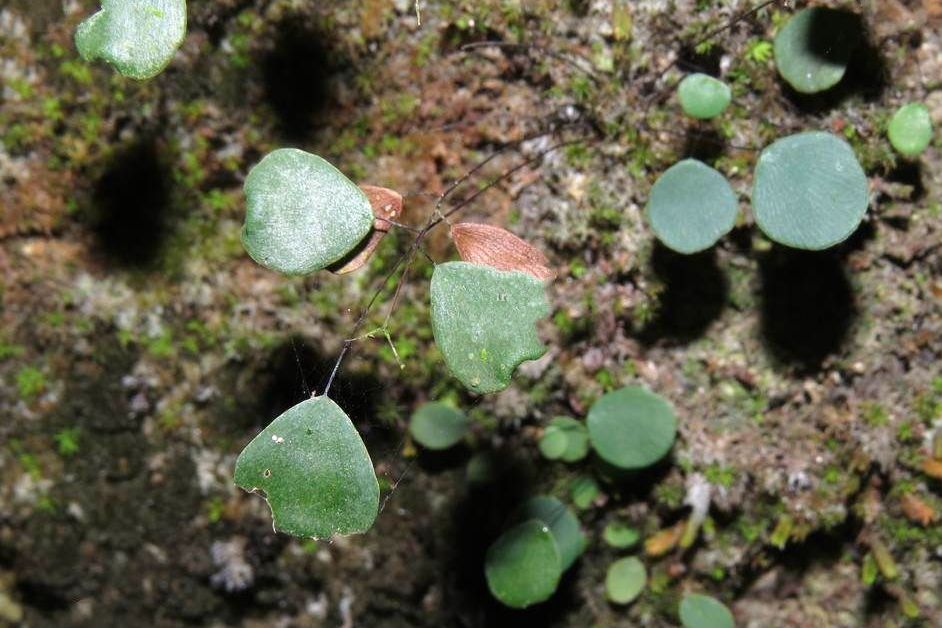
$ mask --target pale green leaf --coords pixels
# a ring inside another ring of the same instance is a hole
[[[131,78],[142,80],[155,76],[167,66],[184,39],[186,28],[186,0],[102,0],[102,8],[79,25],[75,34],[75,42],[81,56],[88,61],[101,59],[111,64],[122,74]]]
[[[607,571],[605,582],[606,592],[608,599],[617,604],[628,604],[637,598],[645,587],[647,575],[643,564],[637,557],[627,557],[616,561],[610,565]]]
[[[735,624],[732,614],[726,606],[712,597],[701,594],[688,594],[682,599],[679,610],[680,618],[684,628],[734,628]]]
[[[509,385],[513,371],[523,361],[539,358],[546,350],[536,332],[535,321],[548,315],[549,309],[543,282],[526,273],[515,271],[502,271],[486,266],[462,262],[448,262],[436,266],[431,282],[431,319],[434,338],[450,371],[469,390],[482,394],[500,391]]]
[[[637,544],[640,539],[640,534],[638,530],[622,522],[614,521],[607,524],[603,531],[603,538],[606,543],[612,547],[622,549],[627,549]]]
[[[332,165],[320,157],[297,149],[287,148],[273,151],[252,168],[245,181],[246,217],[241,239],[249,255],[261,265],[287,275],[304,275],[326,267],[346,256],[368,235],[373,225],[374,215],[367,196],[351,181]]]
[[[641,387],[629,386],[603,395],[590,408],[587,420],[589,434],[592,445],[601,458],[615,466],[624,469],[640,469],[650,466],[665,456],[672,446],[676,435],[677,420],[671,405],[660,396]]]
[[[429,449],[436,450],[447,449],[458,443],[468,431],[469,425],[469,420],[463,412],[446,404],[437,402],[430,402],[424,404],[412,415],[409,428],[412,435],[419,444]]]
[[[707,74],[697,73],[689,75],[682,80],[678,87],[678,98],[682,108],[687,115],[699,119],[709,119],[718,116],[724,112],[730,103],[731,99],[731,89],[723,82]]]
[[[318,538],[364,532],[372,526],[378,511],[379,487],[368,451],[348,416],[329,398],[322,396],[306,400],[292,407],[278,417],[245,448],[236,462],[235,483],[247,491],[263,491],[271,508],[275,530],[293,535]]]
[[[524,608],[548,599],[555,591],[562,573],[560,554],[555,541],[548,527],[539,520],[528,520],[509,529],[490,546],[485,557],[485,575],[490,591],[501,603],[514,608]]]
[[[756,168],[752,200],[757,225],[767,236],[778,243],[797,248],[815,250],[827,248],[844,240],[855,231],[863,218],[869,203],[868,180],[851,147],[843,140],[829,133],[814,131],[790,136],[778,140],[761,152]]]
[[[923,103],[909,103],[899,108],[892,118],[888,126],[888,136],[893,147],[901,154],[908,157],[915,157],[924,151],[931,142],[933,132],[931,117],[928,109]]]

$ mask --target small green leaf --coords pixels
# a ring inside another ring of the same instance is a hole
[[[249,255],[262,266],[287,275],[304,275],[326,267],[346,256],[368,235],[373,225],[374,216],[367,195],[332,165],[320,157],[297,149],[286,148],[273,151],[252,168],[245,181],[246,218],[242,233],[242,241]]]
[[[640,539],[640,533],[635,529],[621,522],[614,521],[607,524],[603,531],[603,539],[609,546],[620,549],[627,549],[637,544]]]
[[[571,495],[574,505],[581,510],[588,508],[594,501],[599,493],[599,488],[597,482],[590,476],[582,475],[575,478],[572,483],[570,490]]]
[[[90,61],[101,59],[111,64],[123,75],[140,80],[149,79],[161,72],[169,63],[184,39],[186,28],[186,0],[102,0],[102,8],[79,25],[75,34],[75,41],[79,52],[84,59]]]
[[[605,583],[607,598],[617,604],[627,604],[635,600],[645,587],[647,575],[643,564],[637,557],[626,557],[615,562],[608,567]]]
[[[724,112],[730,103],[731,99],[731,90],[724,82],[706,74],[696,73],[687,76],[680,83],[678,87],[678,97],[682,108],[687,115],[699,119],[709,119],[718,116]]]
[[[678,252],[688,254],[699,252],[712,246],[733,227],[738,213],[737,197],[722,174],[698,160],[688,159],[677,163],[662,174],[652,187],[646,210],[646,218],[658,239],[668,247]]]
[[[551,428],[560,431],[566,435],[566,448],[559,457],[566,462],[576,462],[583,459],[588,454],[588,432],[584,423],[568,417],[559,416],[552,419],[547,429]]]
[[[914,157],[925,151],[932,139],[932,124],[928,108],[923,103],[910,103],[901,107],[893,116],[888,127],[888,136],[893,147],[901,154],[908,157]]]
[[[557,545],[559,552],[562,572],[567,570],[582,553],[587,545],[587,540],[574,513],[555,497],[542,495],[534,497],[525,502],[515,513],[512,520],[516,522],[531,520],[538,520],[548,527]]]
[[[435,402],[430,402],[422,405],[411,417],[409,429],[414,439],[422,446],[434,450],[440,450],[449,448],[456,444],[465,436],[469,427],[469,421],[465,414],[459,410],[443,403]]]
[[[566,451],[568,446],[568,438],[566,432],[561,428],[551,424],[544,431],[537,446],[545,458],[552,460],[560,459]]]
[[[664,398],[641,387],[629,386],[606,394],[597,400],[589,410],[587,424],[592,445],[601,458],[615,466],[624,469],[641,469],[656,463],[671,449],[676,435],[677,419],[671,406]]]
[[[513,372],[521,362],[538,358],[546,351],[536,332],[535,321],[550,314],[543,282],[526,273],[515,271],[500,271],[490,267],[463,262],[448,262],[436,266],[431,281],[431,319],[434,338],[450,371],[469,390],[482,394],[500,391],[508,386]]]
[[[774,47],[776,65],[781,76],[798,92],[809,94],[825,91],[837,84],[843,77],[852,54],[860,41],[861,27],[859,18],[849,12],[820,7],[812,7],[800,11],[792,16],[775,38]]]
[[[303,401],[280,415],[245,448],[236,462],[235,483],[247,491],[263,490],[272,511],[275,530],[289,534],[318,538],[364,532],[372,526],[378,511],[379,487],[368,451],[348,416],[329,398],[322,396]]]
[[[795,248],[817,250],[832,246],[844,240],[854,232],[863,218],[869,203],[868,180],[850,145],[832,134],[814,131],[793,135],[778,140],[761,152],[756,168],[752,200],[758,227],[772,240]]]
[[[732,614],[726,606],[712,597],[700,594],[686,594],[680,604],[679,615],[684,628],[734,628],[735,624]]]
[[[491,593],[505,605],[515,608],[524,608],[546,600],[555,592],[562,573],[560,554],[553,536],[545,524],[537,520],[528,520],[509,529],[488,549],[485,559],[485,575]]]

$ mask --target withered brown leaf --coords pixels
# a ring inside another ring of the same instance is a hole
[[[345,274],[355,271],[366,263],[392,226],[389,220],[396,220],[401,214],[403,207],[403,198],[399,193],[391,189],[361,183],[360,188],[365,194],[370,203],[374,216],[373,228],[365,239],[348,255],[331,266],[329,270],[337,274]]]
[[[557,275],[548,265],[548,261],[543,253],[522,239],[505,229],[485,224],[467,223],[458,223],[451,226],[450,234],[463,261],[490,266],[499,270],[525,272],[541,280],[553,279]]]

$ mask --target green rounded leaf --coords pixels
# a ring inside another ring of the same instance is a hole
[[[925,151],[932,139],[932,124],[928,108],[923,103],[910,103],[901,107],[893,116],[888,126],[888,136],[893,148],[906,157],[914,157]]]
[[[414,439],[422,446],[434,450],[440,450],[449,448],[458,443],[466,435],[470,424],[468,419],[463,412],[446,404],[437,402],[430,402],[422,405],[411,417],[409,428]]]
[[[575,462],[584,458],[588,452],[588,432],[584,423],[568,417],[559,416],[552,419],[547,429],[553,428],[563,432],[566,436],[566,448],[559,458],[566,462]]]
[[[602,459],[619,468],[626,469],[639,469],[650,466],[663,458],[672,447],[676,435],[677,421],[673,409],[667,401],[658,395],[641,387],[629,386],[606,394],[597,400],[589,410],[587,422],[590,440],[593,447]]]
[[[539,358],[546,350],[536,332],[535,322],[550,313],[543,282],[528,274],[516,271],[502,271],[486,266],[462,262],[449,262],[436,265],[431,281],[431,319],[434,338],[450,371],[469,390],[482,394],[500,391],[509,385],[513,371],[523,361]]]
[[[684,628],[734,628],[735,624],[732,614],[726,606],[712,597],[700,594],[688,594],[681,600],[679,611],[680,618]]]
[[[588,508],[595,500],[598,496],[600,491],[597,483],[591,476],[581,475],[574,479],[570,488],[571,497],[575,506],[580,510]]]
[[[627,604],[635,600],[642,591],[646,583],[646,570],[642,562],[637,557],[627,557],[619,560],[610,565],[607,571],[605,583],[607,597],[613,602],[619,604]]]
[[[565,431],[561,428],[551,424],[544,431],[539,441],[538,446],[543,456],[548,459],[553,460],[561,458],[568,448],[568,437]]]
[[[756,168],[752,200],[757,224],[767,236],[778,243],[801,249],[818,250],[832,246],[844,240],[854,232],[863,218],[869,203],[868,180],[850,145],[832,134],[814,131],[785,137],[768,146],[760,155]]]
[[[609,546],[620,549],[627,549],[637,544],[640,539],[640,534],[638,530],[621,522],[614,521],[607,524],[603,531],[603,539]]]
[[[582,553],[587,545],[587,540],[574,513],[555,497],[542,495],[531,498],[516,511],[512,520],[516,522],[531,520],[538,520],[548,527],[557,545],[560,557],[560,563],[562,571],[566,571]]]
[[[275,530],[296,536],[323,538],[336,534],[363,533],[372,526],[378,511],[379,487],[368,451],[348,416],[329,398],[322,396],[303,401],[281,414],[243,450],[236,463],[235,483],[247,491],[263,491],[271,508]]]
[[[724,112],[730,103],[731,99],[731,92],[729,87],[723,82],[707,74],[698,73],[689,75],[682,80],[678,87],[678,97],[682,108],[687,115],[699,119],[709,119],[718,116]]]
[[[509,529],[488,549],[485,559],[485,576],[491,593],[505,605],[515,608],[523,608],[547,600],[555,591],[562,573],[560,556],[556,542],[548,527],[539,520],[528,520]]]
[[[296,149],[286,148],[273,151],[252,168],[245,181],[246,217],[242,233],[242,242],[250,256],[262,266],[287,275],[304,275],[326,267],[346,256],[367,236],[373,225],[374,215],[366,195],[337,169],[321,157]]]
[[[101,9],[80,24],[75,33],[76,46],[81,56],[88,61],[101,59],[111,64],[122,74],[128,77],[141,80],[152,78],[167,66],[184,39],[186,28],[186,0],[102,0]]]
[[[775,38],[774,45],[775,62],[781,76],[798,92],[809,94],[825,91],[837,84],[843,77],[852,54],[860,40],[860,19],[851,13],[822,7],[812,7],[800,11],[791,17]]]
[[[723,175],[698,160],[688,159],[676,164],[663,173],[652,187],[646,210],[646,218],[657,238],[668,247],[678,252],[688,254],[704,250],[712,246],[733,227],[738,211],[737,197]]]

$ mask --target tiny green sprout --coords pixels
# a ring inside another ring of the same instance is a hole
[[[687,594],[682,599],[679,609],[680,620],[684,628],[734,628],[735,624],[732,614],[727,607],[713,597],[701,594]]]
[[[635,600],[643,590],[647,580],[647,574],[643,564],[637,557],[627,557],[618,560],[611,564],[607,571],[605,582],[606,594],[609,600],[617,604],[627,604]]]
[[[721,115],[729,105],[731,100],[731,92],[729,87],[723,82],[711,76],[701,73],[697,73],[686,76],[678,85],[678,97],[682,108],[688,116],[698,119],[710,119]]]
[[[542,454],[547,458],[553,460],[560,459],[566,462],[575,462],[584,458],[588,451],[588,433],[583,423],[568,417],[555,417],[544,431],[538,445]]]
[[[157,75],[168,65],[184,39],[186,28],[186,0],[102,0],[101,9],[81,23],[75,33],[76,46],[81,56],[88,61],[101,59],[113,65],[122,75],[139,80],[149,79]]]
[[[563,571],[567,570],[584,551],[587,545],[587,540],[574,513],[555,497],[544,495],[532,497],[526,502],[514,513],[512,520],[516,522],[531,520],[538,520],[548,527],[557,545],[560,557],[560,564]]]
[[[20,397],[27,399],[31,399],[37,396],[45,390],[47,385],[45,376],[39,368],[28,366],[18,371],[16,375],[16,384]]]
[[[603,539],[609,546],[619,549],[626,549],[632,547],[638,543],[640,539],[640,534],[638,530],[622,522],[616,521],[612,521],[607,524],[603,531]]]
[[[760,229],[771,239],[781,244],[801,249],[820,250],[842,242],[855,231],[863,218],[869,203],[868,180],[851,147],[846,141],[830,133],[812,131],[789,136],[778,140],[762,151],[756,167],[752,200],[756,221]]]
[[[933,132],[931,119],[928,108],[923,103],[909,103],[898,109],[890,121],[887,130],[889,139],[895,150],[907,157],[915,157],[922,153],[930,144]]]
[[[435,450],[441,450],[449,448],[455,445],[465,436],[469,428],[469,420],[463,412],[446,404],[437,402],[424,403],[412,416],[409,425],[409,430],[416,442],[428,449]]]
[[[558,585],[562,572],[560,553],[550,530],[542,521],[532,519],[516,525],[505,532],[490,546],[485,557],[485,574],[489,589],[496,599],[509,607],[521,609],[546,600],[553,595]]]
[[[688,159],[677,163],[662,174],[652,187],[645,214],[648,222],[658,239],[665,245],[675,251],[686,254],[696,253],[712,246],[733,227],[738,211],[737,197],[724,176],[714,169],[695,159]]]
[[[80,430],[76,427],[71,428],[66,428],[59,431],[54,436],[59,454],[63,456],[71,456],[79,452],[79,444]]]
[[[820,7],[812,7],[801,10],[792,16],[775,38],[774,44],[775,62],[781,76],[798,92],[808,94],[824,91],[836,85],[843,77],[850,59],[860,40],[860,19],[850,12]]]
[[[600,491],[597,483],[591,476],[581,475],[573,480],[570,490],[572,500],[575,506],[581,510],[588,508],[595,500],[598,496]]]
[[[364,532],[371,527],[378,513],[379,499],[379,485],[367,449],[348,416],[329,397],[321,396],[305,400],[290,408],[278,417],[246,446],[236,461],[235,483],[248,492],[263,491],[271,509],[275,529],[294,536],[320,538]]]
[[[665,456],[673,445],[676,435],[677,419],[670,404],[659,395],[637,386],[628,386],[604,395],[595,402],[589,410],[587,422],[591,444],[602,459],[618,468],[630,470],[645,468],[657,462]]]
[[[450,371],[468,390],[480,394],[497,392],[508,387],[513,372],[521,362],[538,358],[545,353],[546,348],[538,337],[535,322],[548,315],[550,310],[542,281],[527,273],[516,271],[503,271],[487,266],[465,262],[448,262],[436,265],[430,287],[432,329],[434,338]]]
[[[375,219],[369,200],[362,190],[323,158],[297,149],[285,148],[272,151],[251,169],[245,180],[246,216],[242,234],[242,242],[249,255],[262,266],[286,275],[305,275],[324,268],[345,257],[369,234]]]

